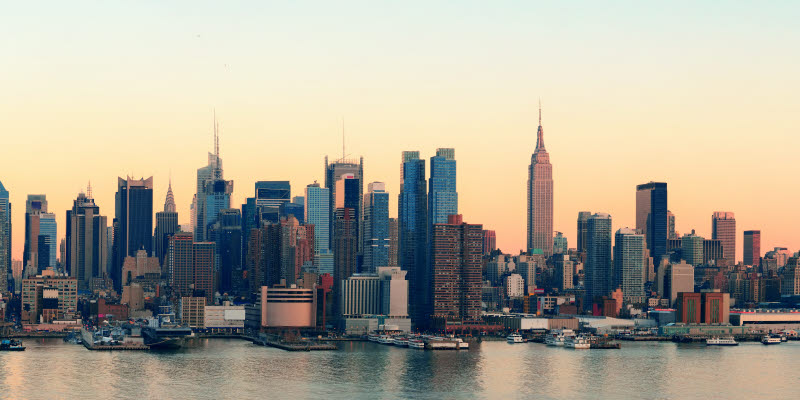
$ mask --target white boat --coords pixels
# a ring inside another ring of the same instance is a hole
[[[574,337],[575,335],[574,331],[570,329],[559,329],[557,330],[551,330],[548,334],[545,339],[545,343],[550,346],[557,346],[561,347],[565,345],[565,340],[570,337]]]
[[[378,340],[379,343],[384,344],[393,345],[394,343],[394,341],[392,337],[391,336],[383,335],[384,336],[380,336],[380,337]]]
[[[766,335],[762,337],[761,342],[762,344],[767,345],[779,344],[782,343],[781,338],[780,336],[774,335]]]
[[[468,349],[469,347],[469,343],[459,338],[456,338],[455,341],[456,341],[458,345],[458,349]]]
[[[393,339],[393,344],[397,346],[404,347],[409,347],[409,339],[402,337],[397,337]]]
[[[588,339],[584,336],[569,336],[564,339],[564,348],[581,349],[590,349],[590,343]]]
[[[713,337],[706,340],[706,344],[709,346],[737,346],[739,342],[736,342],[734,338],[729,336],[730,337]]]
[[[507,337],[507,342],[510,343],[523,343],[524,341],[522,336],[516,333],[513,333]]]
[[[424,349],[425,347],[425,342],[420,339],[410,339],[408,342],[408,346],[409,348],[420,349]]]

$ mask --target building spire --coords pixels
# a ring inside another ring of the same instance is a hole
[[[87,191],[87,199],[93,199],[92,194],[92,192],[91,181],[88,182]]]
[[[213,118],[214,150],[214,178],[222,178],[222,171],[220,155],[219,146],[219,130],[218,123],[216,119],[216,113],[214,108],[213,114]]]
[[[344,119],[342,116],[342,162],[344,162],[346,156],[345,145],[345,128]]]
[[[166,212],[176,212],[176,205],[174,199],[174,195],[171,186],[171,175],[165,201],[164,210]]]
[[[539,100],[539,123],[537,131],[537,142],[535,152],[536,154],[540,151],[546,151],[543,136],[542,119],[541,115],[542,111],[541,106],[541,100]]]

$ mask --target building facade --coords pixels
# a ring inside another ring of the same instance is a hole
[[[436,223],[433,228],[432,275],[431,283],[432,303],[431,317],[434,326],[444,326],[452,324],[476,324],[481,322],[482,269],[481,265],[482,253],[482,225],[464,223],[461,215],[451,215],[448,219],[448,223]]]
[[[744,248],[743,253],[743,259],[744,265],[756,266],[760,265],[761,254],[760,250],[761,238],[761,234],[760,230],[749,230],[743,232],[743,244]]]
[[[638,185],[636,195],[636,229],[644,233],[648,249],[656,265],[660,264],[661,257],[667,254],[668,224],[668,206],[667,183],[659,182],[649,182],[649,183]]]
[[[126,179],[118,178],[118,190],[115,197],[115,217],[113,221],[114,235],[111,275],[116,290],[121,291],[121,270],[125,257],[135,255],[138,250],[142,249],[146,250],[148,254],[152,254],[153,216],[153,176],[146,179],[135,180],[128,177]]]
[[[414,324],[421,323],[427,319],[426,313],[429,296],[430,277],[427,260],[428,246],[427,185],[425,160],[421,159],[418,151],[403,151],[402,156],[400,183],[401,182],[398,207],[399,251],[398,257],[399,264],[403,270],[407,271],[411,298],[410,313]]]
[[[712,215],[712,240],[720,240],[722,247],[722,256],[726,261],[732,265],[736,263],[736,222],[734,212],[714,212]]]
[[[549,155],[545,148],[541,118],[541,106],[539,112],[539,125],[537,131],[537,141],[535,150],[531,158],[531,162],[528,169],[527,205],[527,249],[529,253],[536,249],[541,249],[546,257],[551,256],[553,249],[552,243],[553,233],[553,187],[552,166],[550,162]]]
[[[645,296],[644,289],[645,278],[643,274],[645,270],[645,255],[646,247],[644,235],[638,234],[635,230],[628,228],[621,228],[616,232],[614,250],[614,260],[613,289],[619,288],[622,289],[624,302],[630,304],[640,304],[644,303]]]
[[[589,310],[595,298],[609,295],[612,290],[612,276],[613,272],[612,253],[612,218],[610,214],[604,213],[597,213],[588,219],[587,224],[587,251],[586,262],[584,270],[585,274],[585,297],[584,306]]]

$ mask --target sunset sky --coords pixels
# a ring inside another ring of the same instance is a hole
[[[46,193],[51,211],[57,213],[59,237],[64,237],[65,212],[90,180],[101,213],[113,219],[117,176],[155,176],[154,211],[161,211],[170,173],[181,222],[187,224],[197,168],[204,166],[212,146],[212,112],[216,109],[225,177],[234,180],[233,207],[239,207],[258,180],[291,180],[293,197],[315,180],[323,182],[324,156],[341,157],[341,119],[345,119],[347,155],[364,156],[366,181],[385,181],[391,194],[390,214],[396,217],[401,151],[418,149],[427,160],[439,146],[456,148],[460,208],[465,220],[495,230],[502,250],[515,253],[524,247],[527,167],[535,144],[538,99],[542,98],[545,141],[555,171],[555,230],[565,232],[573,248],[578,211],[610,212],[615,228],[635,225],[635,185],[653,180],[669,182],[669,208],[677,217],[677,230],[710,237],[712,211],[733,211],[737,220],[737,260],[742,260],[742,230],[761,229],[763,252],[777,246],[800,249],[798,162],[800,114],[800,5],[796,2],[510,2],[168,2],[55,2],[48,5],[23,3],[4,4],[0,21],[0,180],[12,194],[14,259],[22,259],[26,194]]]

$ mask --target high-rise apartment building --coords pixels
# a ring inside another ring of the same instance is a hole
[[[402,155],[400,184],[400,191],[398,202],[399,251],[398,257],[401,268],[406,271],[409,284],[409,312],[414,324],[422,323],[427,319],[426,310],[429,308],[425,305],[429,298],[430,275],[427,267],[428,241],[427,188],[425,160],[421,159],[418,151],[404,151]]]
[[[588,211],[582,211],[578,213],[577,226],[577,245],[576,250],[585,254],[587,245],[588,225],[588,220],[592,215],[592,213]]]
[[[215,244],[208,242],[195,243],[191,233],[178,233],[170,237],[167,261],[167,268],[170,278],[170,284],[176,297],[205,297],[207,304],[211,304],[214,296],[213,285],[213,277],[215,253]]]
[[[321,186],[316,182],[306,187],[305,191],[304,214],[307,225],[314,225],[314,265],[319,273],[323,274],[327,273],[332,275],[334,273],[333,258],[330,239],[331,231],[331,203],[330,189]]]
[[[331,214],[330,220],[331,224],[330,230],[331,240],[333,240],[333,232],[335,228],[333,221],[335,220],[337,192],[337,182],[347,176],[351,179],[357,179],[356,192],[347,196],[351,198],[355,197],[355,204],[352,217],[355,221],[356,227],[356,233],[358,237],[358,224],[361,218],[360,206],[363,195],[364,169],[364,160],[362,156],[359,160],[351,159],[347,159],[343,152],[343,157],[330,164],[326,155],[325,160],[325,188],[329,189],[330,196]]]
[[[180,230],[177,211],[173,193],[170,182],[165,200],[164,211],[155,213],[156,219],[156,224],[154,238],[154,255],[158,258],[161,265],[163,265],[165,260],[169,237]]]
[[[435,327],[443,327],[449,324],[477,324],[481,322],[482,263],[482,224],[465,224],[461,215],[451,215],[446,223],[437,223],[433,225],[432,268],[431,290],[432,296],[431,321]]]
[[[146,179],[135,180],[128,177],[126,179],[118,178],[118,190],[115,197],[115,217],[113,221],[114,233],[114,240],[111,273],[111,277],[117,290],[121,291],[121,272],[125,256],[135,256],[138,250],[143,249],[147,251],[148,255],[152,255],[153,231],[153,176]]]
[[[430,173],[428,197],[428,208],[429,226],[447,223],[449,215],[458,215],[457,169],[456,171],[455,149],[451,148],[438,148],[435,156],[430,159]]]
[[[612,216],[606,213],[597,213],[588,219],[587,224],[587,253],[585,267],[584,266],[586,300],[584,304],[587,309],[591,309],[592,303],[596,297],[606,296],[610,294],[612,290],[612,278],[613,274],[612,253]]]
[[[368,191],[363,198],[363,218],[362,222],[363,230],[363,241],[362,245],[363,261],[362,272],[370,273],[375,272],[377,267],[385,267],[389,265],[389,195],[385,188],[385,183],[381,182],[373,182],[368,185]]]
[[[659,182],[651,182],[637,186],[636,201],[636,229],[644,233],[650,254],[653,259],[655,264],[659,265],[662,256],[667,255],[668,222],[668,208],[667,183]]]
[[[58,245],[57,238],[57,226],[56,215],[53,213],[40,213],[39,218],[38,255],[38,274],[48,268],[57,266]]]
[[[636,233],[638,231],[628,228],[622,228],[617,231],[615,236],[614,253],[613,289],[622,288],[623,297],[623,301],[629,304],[642,304],[645,298],[644,287],[645,279],[644,275],[645,267],[645,251],[646,251],[644,235]]]
[[[542,250],[545,256],[549,257],[553,251],[552,241],[553,235],[553,185],[552,166],[550,162],[549,155],[545,148],[541,118],[541,105],[539,111],[539,125],[537,131],[537,141],[535,150],[531,157],[531,161],[528,171],[527,204],[527,249],[529,253],[536,249]]]
[[[108,253],[107,232],[107,217],[100,215],[99,209],[91,195],[90,188],[86,194],[80,192],[73,204],[73,208],[67,211],[66,244],[68,254],[65,267],[69,274],[77,278],[79,290],[91,290],[91,279],[105,275],[106,271]]]
[[[485,228],[484,232],[483,251],[484,255],[488,255],[493,251],[497,249],[496,234],[496,230],[486,230]]]
[[[761,234],[760,230],[749,230],[743,232],[743,244],[744,248],[743,255],[743,259],[744,265],[755,266],[760,265],[761,254],[760,250],[761,238]]]
[[[341,286],[341,281],[348,278],[357,272],[357,257],[358,239],[356,227],[357,223],[354,209],[350,208],[337,208],[335,215],[333,241],[334,267],[334,292]],[[337,293],[334,298],[339,297]]]
[[[732,265],[736,263],[736,220],[733,212],[714,212],[712,215],[712,240],[720,240],[722,246],[723,258]]]

